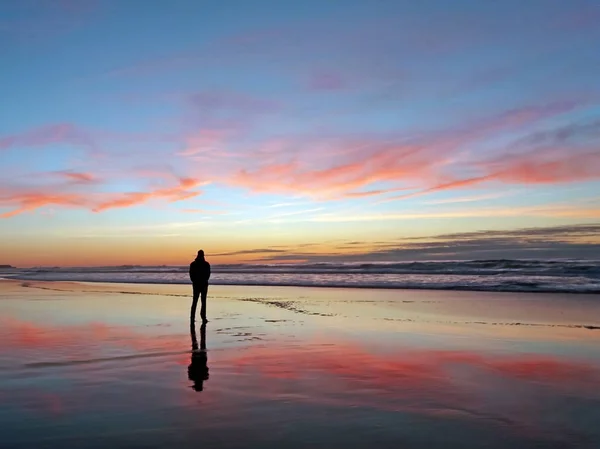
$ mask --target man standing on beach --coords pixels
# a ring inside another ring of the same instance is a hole
[[[193,286],[193,299],[190,318],[191,322],[195,322],[196,309],[199,296],[201,299],[201,310],[200,314],[203,322],[205,323],[208,321],[206,317],[206,301],[207,297],[208,283],[211,273],[211,268],[209,263],[205,259],[204,251],[199,249],[196,259],[190,264],[189,273]]]

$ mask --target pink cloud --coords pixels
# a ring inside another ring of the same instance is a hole
[[[488,122],[491,128],[496,124],[503,126],[511,126],[518,127],[534,123],[543,119],[563,114],[570,112],[588,102],[577,100],[567,100],[551,102],[537,106],[531,106],[516,108],[500,114]]]
[[[457,144],[463,144],[467,142],[473,142],[493,136],[499,133],[511,131],[519,131],[543,122],[548,119],[561,116],[574,111],[587,107],[591,104],[590,99],[578,99],[559,100],[535,105],[512,108],[502,112],[473,120],[446,132],[439,133],[438,139],[443,139],[452,144],[456,140]]]
[[[54,144],[67,144],[86,147],[93,149],[95,148],[95,144],[88,131],[70,123],[57,123],[36,128],[17,134],[0,137],[0,150],[5,150],[16,147],[31,147],[46,146]]]
[[[411,187],[403,187],[399,188],[381,189],[363,191],[349,192],[344,194],[344,197],[349,198],[361,198],[365,197],[378,196],[384,194],[400,191],[411,190]]]
[[[220,179],[227,184],[247,188],[255,192],[269,192],[299,194],[323,198],[358,197],[382,195],[394,190],[422,189],[416,192],[398,196],[393,199],[404,199],[440,191],[472,187],[485,182],[496,182],[508,184],[525,184],[535,182],[575,182],[600,178],[597,162],[597,153],[570,152],[566,148],[555,151],[543,150],[526,157],[509,155],[497,157],[497,151],[481,162],[474,162],[474,156],[464,150],[500,133],[518,131],[585,106],[586,101],[552,101],[542,105],[517,108],[442,132],[427,134],[395,143],[383,139],[331,140],[281,143],[263,159],[259,149],[249,154],[239,154],[239,162],[233,161],[232,166],[243,165],[231,174],[226,172]],[[396,184],[393,189],[386,188],[368,189],[371,185],[382,182]]]
[[[468,187],[490,180],[492,177],[486,175],[477,177],[463,179],[442,183],[417,192],[393,197],[379,201],[382,202],[386,202],[391,201],[411,198],[424,195],[441,191],[457,189]]]
[[[588,105],[588,101],[564,100],[513,109],[439,132],[430,132],[410,137],[394,136],[369,136],[347,137],[339,136],[270,138],[251,146],[243,145],[236,138],[245,136],[243,132],[226,127],[208,127],[179,138],[184,147],[177,155],[185,158],[186,168],[197,176],[260,193],[299,194],[321,199],[352,198],[384,195],[396,191],[421,189],[415,192],[397,196],[391,199],[404,199],[446,190],[472,187],[484,182],[513,184],[572,182],[599,179],[598,151],[573,148],[542,149],[514,154],[483,153],[479,161],[475,161],[477,144],[499,134],[523,130]],[[110,194],[76,191],[67,188],[23,189],[0,193],[1,205],[14,208],[1,216],[7,217],[49,205],[87,208],[96,212],[142,204],[152,200],[177,201],[188,199],[198,195],[193,189],[201,184],[178,178],[176,186],[145,189],[139,191]],[[91,133],[71,124],[55,124],[0,138],[0,149],[24,146],[43,146],[58,143],[89,146],[101,139],[129,142],[145,142],[153,137],[102,132]],[[251,114],[277,110],[277,103],[233,93],[204,93],[191,96],[189,101],[210,117],[217,117],[220,110]],[[92,172],[81,169],[61,173],[72,184],[91,187],[100,181]],[[176,143],[177,136],[155,135],[160,142]],[[130,159],[138,154],[129,152],[125,156]]]
[[[185,138],[185,149],[179,152],[178,155],[183,156],[196,156],[200,154],[210,153],[214,154],[218,150],[218,146],[222,145],[230,132],[225,130],[209,129],[203,129],[186,137]]]
[[[566,148],[557,149],[544,149],[524,154],[506,156],[490,162],[486,168],[490,171],[495,178],[505,183],[534,184],[552,184],[596,180],[600,179],[600,149],[576,153]]]
[[[90,173],[76,172],[70,172],[62,172],[61,175],[71,181],[78,183],[93,183],[99,180],[95,175]]]
[[[384,202],[411,198],[445,190],[459,189],[476,185],[486,182],[496,182],[513,185],[542,184],[557,184],[600,180],[600,151],[588,151],[581,153],[573,153],[564,148],[562,149],[543,149],[525,154],[507,155],[485,163],[476,164],[477,168],[484,172],[482,175],[448,182],[436,185],[414,193],[392,197],[381,201]]]

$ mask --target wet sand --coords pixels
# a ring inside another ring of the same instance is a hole
[[[600,295],[539,294],[266,287],[210,286],[207,325],[189,328],[190,287],[179,285],[145,285],[0,281],[0,448],[156,448],[162,447],[259,448],[400,448],[599,448],[600,444]]]

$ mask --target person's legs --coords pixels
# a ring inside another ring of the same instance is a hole
[[[207,321],[206,314],[206,306],[207,296],[208,284],[205,284],[201,286],[201,310],[200,314],[203,321]]]
[[[196,313],[197,304],[201,291],[201,290],[200,286],[194,283],[193,286],[193,302],[192,302],[190,318],[191,322],[194,322]]]

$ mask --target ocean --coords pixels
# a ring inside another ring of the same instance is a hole
[[[456,290],[529,292],[600,293],[600,260],[494,260],[401,262],[387,263],[322,263],[300,264],[254,264],[212,265],[211,283],[218,285],[243,285],[366,288]],[[137,266],[127,265],[107,267],[72,267],[0,269],[0,277],[31,281],[67,281],[125,283],[189,284],[188,266]]]

